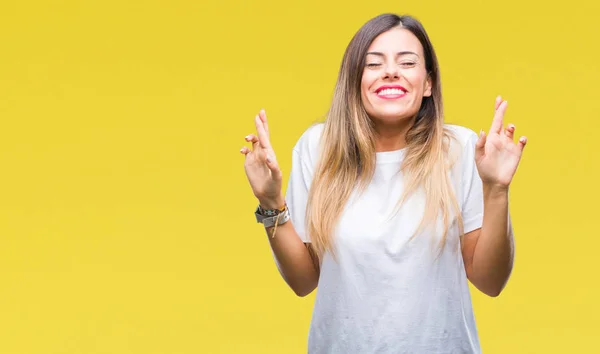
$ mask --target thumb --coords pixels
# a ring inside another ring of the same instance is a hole
[[[485,145],[487,138],[487,136],[483,130],[481,130],[480,133],[479,137],[475,145],[475,156],[477,160],[483,156],[485,152]]]

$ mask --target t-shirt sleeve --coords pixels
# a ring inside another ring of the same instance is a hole
[[[478,137],[475,133],[471,131],[463,148],[462,161],[462,214],[465,233],[478,229],[482,226],[483,218],[483,191],[482,182],[477,169],[475,161],[475,145]]]
[[[292,165],[286,193],[286,202],[290,212],[290,218],[296,231],[303,242],[311,242],[306,230],[306,210],[309,190],[312,178],[312,171],[304,160],[299,150],[295,147],[292,154]]]

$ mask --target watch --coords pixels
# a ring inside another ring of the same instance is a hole
[[[277,223],[278,226],[283,224],[290,220],[290,215],[289,210],[286,206],[283,210],[279,210],[271,211],[273,210],[266,211],[259,206],[255,212],[256,219],[258,223],[262,223],[266,228],[273,227]]]

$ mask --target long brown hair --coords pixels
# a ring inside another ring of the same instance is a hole
[[[412,17],[392,14],[383,14],[372,19],[362,26],[349,43],[341,64],[331,106],[328,113],[321,139],[321,155],[309,193],[307,209],[307,229],[315,252],[320,260],[326,251],[335,255],[332,239],[335,225],[355,188],[361,193],[368,186],[375,170],[376,159],[375,140],[376,134],[372,122],[364,108],[361,97],[361,81],[368,49],[375,38],[386,31],[399,27],[408,30],[416,36],[423,47],[426,69],[431,81],[431,96],[424,97],[414,121],[406,136],[406,154],[401,168],[407,179],[406,188],[399,204],[418,188],[422,188],[426,195],[426,209],[417,233],[429,221],[437,219],[441,211],[444,230],[441,240],[442,248],[445,243],[448,230],[452,222],[452,211],[456,212],[460,234],[462,234],[462,222],[457,201],[447,171],[452,162],[448,160],[451,133],[444,128],[440,75],[436,54],[425,30],[419,21]]]

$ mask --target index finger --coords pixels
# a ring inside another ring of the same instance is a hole
[[[255,121],[259,142],[262,148],[267,148],[267,149],[271,147],[268,135],[265,129],[262,121],[258,114],[255,118]]]

